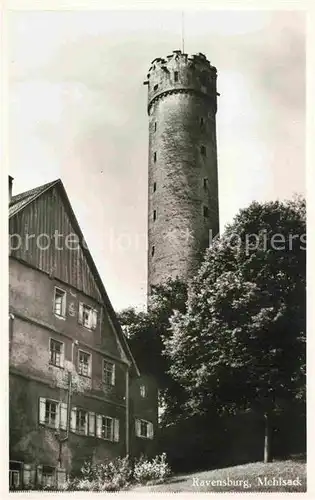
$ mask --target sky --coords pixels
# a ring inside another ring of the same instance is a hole
[[[131,306],[144,307],[146,300],[147,258],[147,170],[148,150],[147,87],[143,85],[151,61],[157,57],[164,57],[182,46],[182,17],[180,11],[16,11],[9,14],[9,145],[10,173],[14,178],[13,195],[58,178],[62,179],[85,238],[113,305],[116,310]],[[289,199],[295,193],[305,194],[305,38],[303,13],[295,11],[190,11],[184,13],[184,49],[190,54],[203,52],[218,71],[218,107],[217,118],[220,230],[253,200]]]

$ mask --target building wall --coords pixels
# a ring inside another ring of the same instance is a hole
[[[14,316],[10,329],[10,459],[33,464],[50,465],[56,467],[60,453],[60,437],[65,437],[65,431],[60,431],[60,436],[56,435],[56,431],[39,424],[39,398],[46,398],[68,403],[69,371],[71,372],[72,386],[71,407],[76,407],[110,417],[119,419],[119,443],[113,442],[90,436],[82,436],[70,431],[68,440],[63,444],[61,453],[62,465],[68,472],[77,473],[85,459],[91,458],[97,461],[126,454],[126,382],[127,370],[130,375],[130,399],[135,399],[129,403],[129,453],[137,455],[142,451],[151,453],[152,440],[135,437],[135,417],[153,419],[157,411],[157,401],[154,390],[149,391],[150,396],[143,402],[138,396],[141,380],[129,366],[104,307],[96,300],[86,296],[81,292],[14,258],[10,258],[10,285],[9,289],[10,309]],[[78,305],[80,300],[98,310],[98,324],[95,330],[90,331],[78,323]],[[64,368],[49,365],[49,345],[50,337],[64,343]],[[66,309],[66,319],[57,318],[53,311],[54,289],[56,285],[67,292]],[[78,375],[78,349],[88,352],[92,355],[92,370],[90,378]],[[106,386],[103,382],[103,358],[115,364],[115,386]],[[73,344],[74,339],[78,341],[78,345]],[[158,423],[155,417],[154,426]]]
[[[216,81],[216,69],[202,56],[189,57],[176,51],[165,60],[159,59],[153,62],[148,75],[149,152],[148,221],[148,287],[161,282],[170,277],[174,278],[178,276],[184,280],[192,276],[200,260],[201,253],[209,245],[209,230],[215,236],[219,230],[217,162],[216,131],[215,117],[217,104]],[[208,214],[204,216],[204,207],[208,210]]]

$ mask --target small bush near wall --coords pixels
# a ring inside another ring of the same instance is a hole
[[[129,457],[119,458],[99,464],[92,464],[92,462],[85,462],[81,470],[81,476],[68,481],[65,485],[64,489],[68,491],[116,491],[128,488],[131,484],[135,483],[146,484],[150,483],[152,484],[164,482],[171,474],[171,470],[167,462],[166,455],[167,454],[163,453],[150,460],[143,456],[139,459],[132,461]]]

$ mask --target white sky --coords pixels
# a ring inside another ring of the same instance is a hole
[[[120,309],[127,306],[144,304],[146,299],[147,156],[148,140],[146,107],[147,89],[143,84],[151,61],[156,57],[164,57],[181,46],[181,13],[173,11],[25,12],[10,12],[9,23],[10,98],[10,172],[14,179],[14,194],[58,178],[62,179],[79,222],[114,307]],[[218,89],[220,93],[217,116],[219,168],[220,220],[221,231],[240,208],[245,207],[252,201],[291,197],[294,192],[305,193],[305,69],[304,20],[301,12],[237,11],[190,11],[185,14],[185,51],[189,53],[203,52],[218,69]]]

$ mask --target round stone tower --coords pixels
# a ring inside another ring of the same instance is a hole
[[[149,140],[148,209],[148,293],[151,287],[168,279],[178,277],[184,280],[189,279],[196,271],[204,250],[209,244],[210,230],[213,238],[219,231],[216,126],[217,95],[216,84],[217,72],[204,55],[200,53],[191,57],[177,49],[165,59],[159,58],[152,61],[145,83],[148,87]]]

